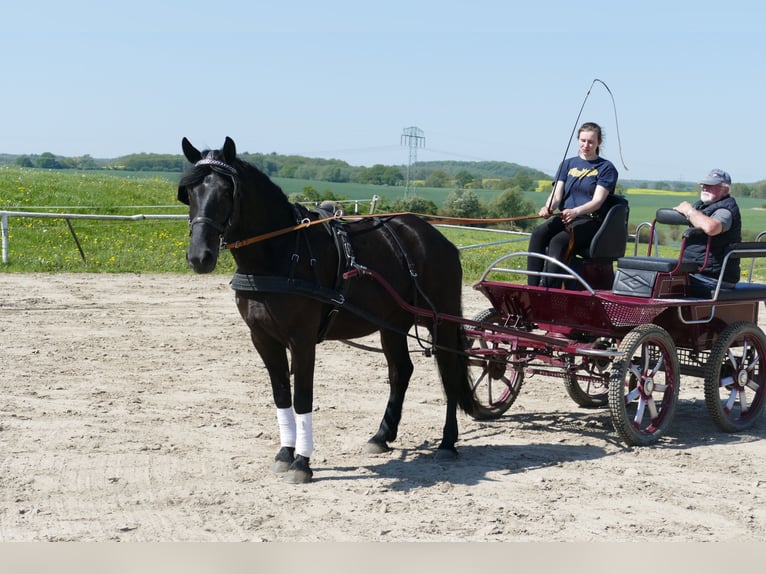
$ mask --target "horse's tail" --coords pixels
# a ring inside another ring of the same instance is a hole
[[[438,327],[442,330],[452,331],[452,336],[442,338],[443,347],[449,347],[440,351],[442,356],[438,363],[442,381],[447,398],[454,399],[462,410],[467,414],[473,415],[475,407],[472,382],[469,367],[469,358],[465,351],[469,348],[469,341],[462,326],[457,324],[445,325]]]

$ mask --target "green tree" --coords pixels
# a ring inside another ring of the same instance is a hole
[[[329,165],[321,168],[318,172],[317,178],[320,180],[340,183],[341,182],[348,182],[350,179],[350,175],[349,170],[344,170],[341,166],[335,165]]]
[[[65,166],[69,168],[83,170],[94,169],[98,169],[98,166],[96,162],[91,156],[86,154],[86,155],[78,157],[73,157],[65,158],[62,162]]]
[[[520,170],[513,178],[514,185],[518,186],[521,191],[533,191],[536,187],[536,181],[525,172]]]
[[[301,192],[291,194],[288,199],[292,202],[301,203],[311,202],[318,203],[321,201],[322,197],[318,191],[314,187],[310,186],[305,186]]]
[[[448,175],[444,170],[438,169],[431,172],[425,179],[424,185],[427,187],[438,188],[447,187],[449,179]]]
[[[453,217],[476,218],[480,218],[484,216],[484,209],[476,193],[470,190],[464,189],[456,189],[447,196],[443,205],[442,213],[447,216]]]
[[[36,159],[34,163],[36,168],[51,169],[62,169],[63,166],[53,154],[49,152],[44,152],[38,157]]]
[[[471,173],[466,170],[460,170],[455,176],[455,183],[457,187],[462,188],[467,187],[470,183],[474,181],[474,177]]]
[[[34,165],[31,159],[28,155],[22,155],[18,157],[17,157],[15,162],[17,166],[24,167],[34,167]]]
[[[530,215],[534,215],[535,210],[533,205],[529,200],[525,199],[522,191],[517,187],[507,189],[502,193],[491,201],[487,209],[488,218],[509,218]],[[537,223],[532,223],[533,220],[522,220],[524,221],[509,222],[508,227],[512,227],[525,229]]]
[[[416,196],[409,196],[411,197],[401,198],[395,201],[391,206],[390,211],[395,212],[409,212],[423,214],[435,214],[439,211],[437,205],[432,201]]]
[[[753,195],[751,188],[747,184],[739,183],[733,183],[731,187],[731,194],[735,197],[750,197],[752,194],[754,198],[758,196]]]
[[[358,183],[365,183],[377,185],[398,185],[403,182],[404,176],[399,168],[380,164],[376,164],[370,168],[363,168],[360,172],[358,178]]]

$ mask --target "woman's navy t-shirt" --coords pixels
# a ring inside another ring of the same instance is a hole
[[[577,207],[586,203],[592,199],[597,185],[600,185],[608,190],[610,194],[614,193],[618,177],[618,172],[614,165],[607,159],[599,157],[593,160],[585,160],[578,156],[574,156],[564,161],[559,172],[558,181],[565,181],[562,209],[569,209]]]

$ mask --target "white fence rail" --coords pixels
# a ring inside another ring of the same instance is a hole
[[[150,214],[116,215],[82,214],[0,210],[0,229],[2,236],[2,263],[8,263],[9,243],[9,217],[25,218],[56,219],[65,220],[83,260],[85,256],[78,239],[71,224],[71,220],[135,221],[144,220],[188,220],[188,214]],[[374,212],[380,197],[376,195],[369,199],[345,200],[339,200],[335,201],[351,213],[358,214],[362,206],[369,204],[370,213]],[[68,209],[96,209],[92,206],[83,207],[77,206],[69,206]],[[314,201],[305,205],[317,206]],[[129,206],[117,206],[124,208]]]
[[[70,220],[97,220],[130,221],[157,219],[166,219],[188,220],[188,215],[178,214],[150,214],[116,215],[78,214],[73,214],[69,213],[65,214],[44,212],[34,212],[0,211],[0,224],[2,236],[2,262],[7,264],[8,260],[9,238],[9,228],[8,221],[10,217],[50,219],[64,219],[67,223],[80,251],[81,255],[83,254],[82,250],[71,226]]]
[[[86,259],[77,237],[71,225],[71,220],[135,221],[146,220],[188,220],[188,214],[149,214],[115,215],[83,214],[0,210],[0,223],[2,238],[2,262],[7,264],[9,251],[9,218],[14,217],[21,218],[60,219],[65,220],[83,259]],[[524,241],[528,239],[529,233],[523,232],[493,229],[485,229],[474,227],[443,224],[435,224],[436,227],[467,229],[474,231],[486,231],[492,233],[509,235],[513,238],[490,242],[463,246],[458,249],[465,250],[494,245]],[[341,204],[348,203],[353,204],[353,213],[359,213],[360,205],[370,201],[370,211],[373,212],[378,199],[377,195],[371,200],[345,200],[336,202]]]

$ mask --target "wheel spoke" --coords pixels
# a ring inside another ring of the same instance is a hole
[[[743,414],[748,411],[750,407],[746,390],[742,389],[738,391],[740,406],[740,410]]]
[[[755,393],[757,393],[760,388],[760,384],[756,381],[751,378],[749,378],[745,386],[749,389]]]
[[[642,349],[642,358],[641,373],[645,373],[649,372],[650,356],[648,350],[645,345]]]
[[[646,399],[647,406],[649,410],[650,416],[650,420],[655,421],[658,416],[658,412],[657,408],[656,403],[653,397],[650,397]]]
[[[643,397],[639,399],[634,420],[634,424],[636,428],[640,428],[641,423],[643,416],[644,410],[646,406],[646,402]]]
[[[661,369],[664,363],[664,354],[660,353],[660,355],[656,364],[649,374],[651,377],[655,376],[657,372]]]
[[[626,404],[627,404],[633,401],[638,397],[640,397],[640,390],[637,388],[633,389],[633,390],[626,394],[625,398]]]
[[[480,376],[476,379],[473,386],[472,391],[475,392],[476,390],[488,375],[488,370],[485,368],[482,372]]]
[[[727,376],[729,377],[724,377],[720,379],[719,386],[722,387],[726,387],[734,384],[735,381],[733,376]]]
[[[727,358],[732,368],[736,370],[738,367],[738,361],[731,348],[729,348],[726,353],[727,354]]]
[[[737,389],[732,389],[727,400],[724,405],[725,412],[731,412],[733,406],[736,400],[738,393]]]
[[[749,339],[746,337],[743,342],[742,352],[741,359],[741,368],[747,368],[747,360],[748,354],[750,347]]]

